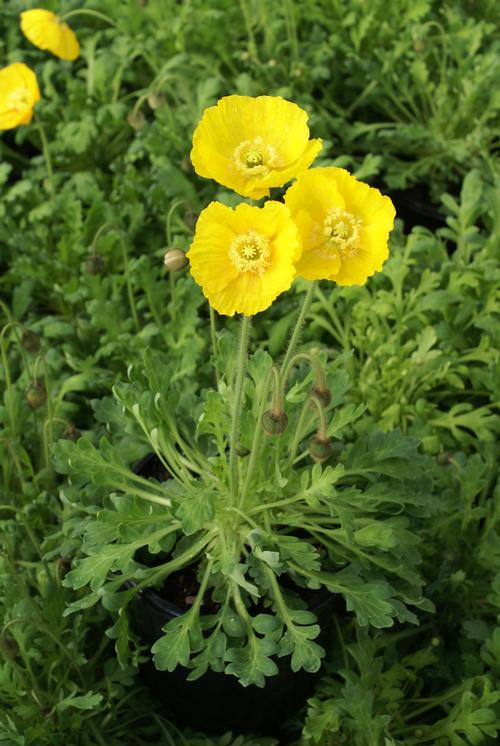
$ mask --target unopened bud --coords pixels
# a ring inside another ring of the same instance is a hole
[[[330,440],[327,438],[323,438],[318,435],[314,435],[309,441],[308,448],[309,446],[309,452],[312,458],[315,462],[322,463],[330,457],[332,453],[332,446]]]
[[[242,446],[241,446],[237,448],[236,449],[236,454],[240,457],[245,457],[249,455],[251,450],[246,447]]]
[[[26,400],[29,407],[34,410],[38,409],[46,403],[47,398],[47,394],[45,386],[41,381],[31,381],[26,390]]]
[[[285,412],[275,412],[272,410],[267,410],[262,417],[262,426],[266,434],[270,436],[278,436],[284,433],[288,425],[288,418]]]
[[[77,441],[81,437],[81,433],[76,426],[72,423],[68,423],[63,433],[63,438],[73,441]]]
[[[180,167],[184,174],[190,174],[193,170],[193,166],[191,160],[189,156],[185,156],[181,161],[180,163]]]
[[[186,256],[185,252],[180,249],[175,248],[167,250],[164,256],[164,265],[168,272],[173,272],[180,271],[188,264],[188,260]]]
[[[95,276],[102,274],[105,266],[103,258],[97,254],[90,254],[86,259],[84,265],[85,272],[90,275]]]
[[[18,656],[19,652],[19,647],[17,641],[9,634],[4,632],[0,638],[0,649],[6,659],[14,659]]]
[[[152,110],[156,110],[160,108],[165,104],[166,100],[164,94],[159,91],[150,91],[147,96],[147,100],[148,104]]]
[[[437,456],[436,459],[438,464],[441,465],[446,465],[450,463],[451,455],[449,452],[445,452],[441,451]]]
[[[127,117],[127,122],[133,129],[137,131],[143,128],[146,122],[145,116],[142,111],[133,109],[129,113]]]
[[[330,403],[332,398],[331,393],[327,388],[320,386],[316,385],[312,390],[312,394],[318,398],[323,406],[323,407],[327,407]]]
[[[414,42],[414,50],[419,54],[420,54],[425,51],[425,46],[426,48],[425,41],[421,38],[417,38]]]
[[[22,335],[21,339],[21,343],[24,349],[30,353],[35,354],[39,352],[40,348],[40,339],[39,335],[29,330],[25,330]]]

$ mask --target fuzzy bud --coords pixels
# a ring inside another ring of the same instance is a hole
[[[31,381],[27,387],[26,392],[26,402],[31,409],[36,410],[43,406],[46,402],[47,398],[47,394],[45,386],[41,381]]]
[[[142,111],[132,109],[127,116],[127,122],[134,130],[138,131],[142,129],[146,123],[146,119]]]
[[[164,256],[164,265],[168,272],[176,272],[182,270],[188,264],[188,260],[184,251],[180,249],[175,248],[167,250]]]
[[[103,258],[97,254],[90,254],[86,259],[84,265],[85,272],[90,275],[95,276],[99,275],[103,273],[105,267]]]
[[[251,450],[246,447],[241,446],[237,448],[236,449],[236,454],[240,457],[245,457],[249,455]]]
[[[313,460],[318,463],[322,463],[330,457],[332,453],[332,447],[330,439],[321,437],[318,435],[314,435],[309,441],[308,448],[309,446],[309,452]]]
[[[317,385],[312,389],[312,394],[317,397],[321,401],[322,406],[326,408],[330,403],[332,398],[331,393],[327,388]]]
[[[422,38],[416,38],[414,42],[414,51],[419,54],[423,53],[424,52],[426,47],[425,42]]]
[[[77,441],[81,436],[81,432],[76,427],[73,423],[69,422],[66,427],[63,433],[63,438],[73,441]]]
[[[180,163],[180,167],[183,173],[188,174],[192,173],[194,169],[193,168],[192,162],[189,156],[185,156],[181,161]]]
[[[24,349],[31,354],[35,354],[39,352],[40,348],[40,338],[38,334],[29,330],[25,330],[22,335],[21,339],[21,343]]]
[[[452,456],[453,455],[448,452],[442,451],[437,455],[436,459],[437,463],[442,466],[447,465],[449,464],[452,457]]]
[[[275,412],[271,410],[267,410],[262,417],[262,426],[266,434],[270,436],[278,436],[284,433],[288,425],[288,418],[285,412]]]
[[[159,91],[150,91],[147,96],[147,102],[152,110],[156,110],[160,108],[165,105],[166,100],[164,94]]]
[[[14,638],[9,634],[4,632],[0,638],[0,650],[4,657],[8,659],[14,659],[18,656],[19,652],[19,648],[18,644]]]

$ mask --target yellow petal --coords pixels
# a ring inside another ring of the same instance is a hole
[[[231,316],[237,313],[252,315],[266,309],[278,295],[289,288],[295,276],[295,262],[300,255],[301,248],[297,228],[291,219],[289,211],[283,204],[270,201],[262,209],[242,203],[233,209],[216,202],[210,204],[201,214],[196,227],[195,237],[187,255],[190,262],[191,274],[201,287],[206,298],[219,313]],[[264,247],[264,259],[258,258],[259,267],[250,268],[246,259],[242,260],[234,252],[234,245],[242,238],[256,235]]]
[[[40,93],[35,73],[28,67],[22,63],[15,63],[0,70],[0,130],[10,129],[22,124],[26,124],[32,119],[34,106],[40,99]]]
[[[390,199],[368,185],[359,181],[345,170],[333,167],[312,169],[302,174],[285,195],[285,201],[299,229],[303,245],[303,254],[297,265],[297,274],[307,279],[331,279],[341,285],[364,284],[369,276],[380,270],[388,255],[388,238],[393,226],[395,211]]]
[[[307,168],[323,146],[320,140],[309,141],[309,130],[307,124],[307,113],[295,104],[280,97],[262,96],[254,98],[245,96],[234,95],[222,98],[217,105],[206,109],[194,133],[191,159],[197,173],[206,178],[211,178],[245,196],[257,199],[269,195],[269,188],[282,186]]]
[[[79,56],[80,46],[77,37],[70,27],[55,14],[50,11],[41,9],[33,9],[21,13],[21,28],[27,39],[40,49],[49,51],[61,59],[71,61],[75,60]]]

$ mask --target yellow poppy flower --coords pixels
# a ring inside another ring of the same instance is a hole
[[[294,263],[300,255],[301,250],[298,232],[287,208],[281,203],[268,201],[262,209],[243,203],[233,209],[214,201],[200,213],[193,242],[187,254],[190,264],[191,274],[202,289],[211,306],[221,314],[231,316],[237,313],[252,315],[268,308],[279,294],[290,288],[295,275]]]
[[[265,96],[255,97],[232,95],[220,99],[217,105],[206,109],[194,133],[191,160],[198,175],[212,179],[244,196],[256,199],[269,195],[269,188],[282,186],[309,167],[321,149],[321,139],[309,140],[309,129],[307,125],[307,113],[295,104],[280,97]]]
[[[33,9],[21,13],[21,28],[27,39],[40,49],[49,51],[61,59],[73,61],[79,56],[80,46],[76,35],[66,23],[55,14],[48,10],[40,9]]]
[[[391,200],[377,189],[359,181],[344,169],[332,167],[323,167],[304,172],[285,194],[285,203],[289,208],[301,235],[303,250],[301,258],[297,264],[297,274],[307,279],[330,279],[341,285],[363,285],[371,275],[380,270],[388,255],[388,238],[394,222],[395,210]]]
[[[7,130],[30,122],[33,115],[33,107],[40,99],[40,93],[35,73],[23,63],[14,63],[0,70],[0,130]]]

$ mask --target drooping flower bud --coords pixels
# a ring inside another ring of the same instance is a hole
[[[63,433],[63,438],[73,441],[77,441],[81,437],[81,433],[72,422],[68,422]]]
[[[33,380],[29,383],[26,389],[26,402],[31,409],[36,410],[43,406],[47,400],[47,392],[44,384],[40,381]]]
[[[4,632],[0,638],[0,650],[4,657],[12,660],[16,658],[19,654],[19,646],[17,642],[8,632]]]
[[[442,466],[450,464],[452,458],[452,454],[446,451],[442,451],[437,454],[436,459],[437,463]]]
[[[167,250],[164,256],[164,265],[168,272],[174,272],[182,270],[188,264],[188,260],[184,251],[180,249],[175,248]]]
[[[24,349],[31,354],[35,354],[39,352],[40,348],[40,338],[38,334],[27,329],[23,333],[21,339],[21,343]]]
[[[150,91],[147,96],[147,100],[148,104],[152,110],[156,110],[164,106],[166,100],[164,94],[159,91]]]
[[[86,259],[84,265],[85,272],[90,275],[95,276],[102,274],[105,266],[103,258],[97,254],[90,254]]]
[[[240,446],[236,448],[236,452],[239,457],[245,457],[249,455],[250,453],[250,449],[246,447],[242,446]]]
[[[142,111],[138,110],[132,109],[127,116],[127,122],[133,129],[137,131],[142,129],[146,123],[146,119]]]
[[[185,156],[181,161],[180,163],[180,167],[183,172],[183,173],[188,174],[192,173],[194,169],[191,160],[189,156]]]
[[[313,460],[318,463],[322,463],[330,457],[332,453],[332,447],[330,439],[321,437],[318,435],[314,435],[309,441],[308,448],[309,446],[309,452]]]
[[[275,412],[272,410],[266,410],[262,417],[262,426],[266,434],[270,436],[278,436],[284,433],[288,425],[288,418],[285,412]]]

